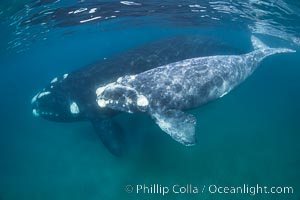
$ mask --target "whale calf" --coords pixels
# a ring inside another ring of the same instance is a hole
[[[271,48],[267,46],[254,36],[250,36],[254,50],[250,53],[239,55],[222,55],[191,58],[161,66],[141,73],[123,76],[110,83],[95,90],[98,106],[102,108],[110,108],[119,111],[131,113],[145,113],[151,116],[162,130],[168,134],[175,140],[186,146],[192,145],[196,143],[195,128],[196,120],[193,115],[185,113],[184,110],[193,109],[219,98],[225,95],[251,75],[259,65],[263,59],[274,54],[283,53],[294,52],[293,50],[284,48]]]
[[[32,111],[35,116],[39,116],[48,120],[60,122],[91,121],[93,126],[103,143],[112,154],[117,155],[121,155],[124,150],[124,136],[120,126],[111,118],[120,112],[109,108],[100,108],[95,100],[97,98],[95,91],[98,87],[103,86],[121,76],[128,75],[135,73],[140,73],[156,67],[196,56],[210,55],[219,52],[236,52],[236,50],[210,38],[194,35],[185,35],[165,39],[147,44],[125,52],[91,65],[86,66],[70,73],[54,78],[49,85],[36,94],[32,99]]]

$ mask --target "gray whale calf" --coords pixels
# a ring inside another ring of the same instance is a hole
[[[293,50],[284,48],[271,48],[262,43],[258,38],[252,36],[251,39],[253,45],[254,51],[241,55],[223,55],[203,57],[198,57],[184,60],[161,66],[138,74],[124,76],[120,77],[115,81],[100,87],[95,91],[97,95],[96,101],[101,108],[107,107],[116,110],[131,113],[135,113],[139,112],[146,113],[151,116],[159,127],[177,141],[185,145],[192,145],[196,143],[195,130],[196,120],[194,116],[182,111],[192,109],[224,96],[253,73],[262,60],[267,57],[274,54],[281,53],[294,52]]]

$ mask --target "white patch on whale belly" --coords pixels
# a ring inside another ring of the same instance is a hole
[[[79,114],[80,112],[79,108],[76,102],[72,102],[70,105],[70,112],[73,114]]]
[[[39,98],[40,98],[47,95],[52,94],[48,91],[46,91],[41,93],[36,97]]]

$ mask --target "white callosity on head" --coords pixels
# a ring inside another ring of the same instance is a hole
[[[73,114],[79,114],[80,112],[79,108],[76,102],[72,102],[70,105],[70,112]]]
[[[116,84],[114,83],[109,83],[109,84],[102,86],[98,88],[97,87],[96,93],[97,97],[103,96],[102,95],[102,94],[105,90],[106,89],[109,87],[112,87]],[[110,102],[108,101],[107,101],[101,98],[98,98],[97,101],[98,105],[102,108],[107,106],[106,105]]]
[[[117,83],[121,83],[123,79],[124,78],[120,77],[117,79]]]
[[[115,81],[117,82],[110,83],[104,86],[99,87],[96,91],[97,98],[97,102],[98,104],[101,108],[108,107],[115,109],[118,109],[131,113],[133,112],[132,108],[136,108],[143,112],[145,112],[148,107],[149,103],[148,99],[134,88],[130,86],[130,82],[131,83],[136,79],[137,75],[131,75],[127,76],[120,77]],[[118,97],[115,99],[116,96],[114,94],[115,91],[120,94],[119,99]],[[106,95],[106,94],[111,93],[113,97],[107,97],[111,95]],[[105,94],[106,91],[107,93]]]
[[[35,109],[32,110],[33,115],[38,117],[39,115],[38,111]]]
[[[116,83],[109,83],[109,84],[102,86],[98,88],[97,87],[96,94],[98,96],[102,95],[102,94],[106,88],[114,85]]]
[[[63,79],[66,79],[68,76],[68,74],[64,74],[63,77]]]
[[[32,98],[31,103],[34,103],[36,101],[39,94],[40,93],[37,94]]]
[[[37,98],[41,98],[41,97],[51,94],[49,91],[45,91],[40,93],[39,94],[37,97]]]
[[[136,76],[137,75],[130,75],[129,77],[129,81],[131,81],[135,80]]]
[[[137,105],[143,107],[150,105],[149,104],[149,102],[147,98],[143,95],[138,95],[137,98]]]
[[[102,99],[99,99],[97,102],[98,104],[101,108],[106,107],[106,101]]]
[[[58,78],[56,77],[49,83],[54,83],[58,81]]]

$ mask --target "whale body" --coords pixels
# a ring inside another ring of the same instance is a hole
[[[124,150],[124,136],[120,126],[111,118],[120,111],[108,108],[100,108],[95,100],[97,98],[95,91],[98,87],[103,86],[121,76],[139,73],[170,63],[193,57],[214,54],[218,51],[225,52],[236,51],[224,44],[202,36],[192,35],[186,36],[179,36],[158,41],[130,50],[94,64],[79,69],[72,72],[53,79],[50,84],[32,98],[32,108],[33,114],[51,121],[62,122],[91,121],[96,132],[109,151],[115,155],[121,155]]]
[[[185,113],[184,110],[193,109],[219,98],[225,95],[251,75],[259,65],[264,58],[274,54],[281,53],[294,52],[293,50],[284,48],[270,48],[264,44],[256,37],[252,35],[251,39],[254,49],[252,52],[240,55],[223,55],[193,58],[180,61],[161,66],[138,74],[123,76],[108,84],[100,87],[95,91],[97,95],[97,102],[100,108],[110,108],[119,111],[134,113],[142,112],[151,116],[159,127],[177,141],[185,145],[192,145],[196,143],[195,128],[196,120],[193,115]]]

